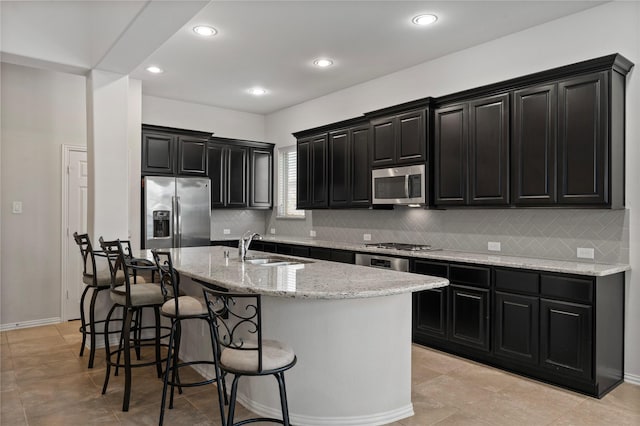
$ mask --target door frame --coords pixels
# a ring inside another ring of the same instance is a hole
[[[60,259],[61,263],[60,300],[61,305],[60,316],[61,322],[67,321],[66,314],[66,298],[65,296],[66,284],[69,273],[67,270],[68,261],[67,261],[69,229],[68,216],[68,197],[69,199],[68,188],[69,178],[68,169],[70,153],[74,151],[87,153],[87,146],[65,145],[63,143],[61,153],[61,181],[62,185],[61,222],[60,234],[61,242],[61,254]]]

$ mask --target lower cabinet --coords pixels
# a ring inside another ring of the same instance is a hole
[[[490,267],[413,259],[411,272],[448,278],[451,284],[447,287],[413,293],[413,342],[422,344],[594,396],[601,397],[623,381],[624,317],[624,273],[600,277],[593,277],[497,267]]]
[[[455,343],[487,351],[489,350],[489,290],[455,285],[451,283],[450,287],[451,305],[449,340]]]
[[[580,304],[542,299],[540,303],[541,328],[540,333],[540,359],[542,366],[556,373],[575,376],[586,379],[592,379],[592,335],[593,331],[592,320],[592,307]]]

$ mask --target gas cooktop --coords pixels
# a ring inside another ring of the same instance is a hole
[[[365,247],[383,248],[388,249],[393,249],[407,251],[432,251],[443,250],[438,248],[434,248],[430,245],[412,244],[403,243],[387,242],[380,243],[371,243],[365,244]]]

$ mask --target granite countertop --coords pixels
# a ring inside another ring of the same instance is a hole
[[[250,250],[247,258],[274,257],[284,257],[302,262],[290,265],[268,266],[239,261],[237,250],[228,247],[212,246],[202,247],[170,248],[175,269],[183,275],[235,291],[257,293],[270,296],[279,296],[297,298],[332,299],[348,299],[387,296],[441,287],[448,285],[448,280],[436,277],[319,260],[277,255]],[[139,254],[152,260],[150,250],[142,250]],[[229,251],[229,258],[225,260],[224,251]]]
[[[265,237],[262,241],[267,241],[346,250],[396,256],[439,260],[524,269],[592,276],[606,276],[630,270],[630,266],[626,264],[607,264],[591,262],[579,262],[501,255],[476,253],[448,250],[413,252],[390,249],[367,247],[363,244],[359,244],[317,240],[309,238],[283,237]]]

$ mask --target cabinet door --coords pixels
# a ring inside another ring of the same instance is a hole
[[[538,364],[539,338],[539,301],[538,297],[518,295],[496,291],[495,296],[494,334],[495,344],[494,350],[496,355],[531,364]]]
[[[351,192],[350,197],[351,201],[350,205],[354,207],[359,206],[367,207],[371,205],[371,176],[369,141],[369,126],[361,126],[352,129],[351,134],[350,169],[351,177]]]
[[[247,207],[247,170],[248,158],[247,149],[243,147],[230,147],[227,148],[227,178],[226,193],[227,191],[226,203],[227,207],[236,208],[240,208]]]
[[[310,186],[312,207],[317,208],[328,207],[328,151],[327,134],[322,135],[311,139],[311,179]]]
[[[223,146],[210,143],[207,149],[207,174],[210,179],[211,195],[211,208],[221,208],[225,206],[226,190],[225,180],[226,172],[225,150]]]
[[[450,308],[449,340],[455,343],[485,351],[489,351],[489,290],[462,286],[452,284],[450,287],[450,295],[451,297]]]
[[[268,208],[272,207],[273,199],[272,193],[273,181],[273,154],[271,150],[267,150],[255,148],[251,148],[250,171],[249,206],[255,208]]]
[[[512,200],[517,205],[543,205],[554,204],[557,198],[556,165],[557,139],[557,87],[554,83],[515,91],[514,96],[512,143]]]
[[[469,103],[469,204],[476,205],[509,205],[509,160],[508,156],[509,140],[509,94],[503,94],[473,101]]]
[[[207,172],[206,164],[207,160],[207,142],[205,139],[179,136],[177,139],[178,151],[178,175],[188,175],[205,176]]]
[[[591,306],[545,299],[540,299],[540,313],[541,317],[540,326],[540,364],[546,368],[559,373],[586,379],[592,379],[592,310]]]
[[[349,177],[350,153],[350,143],[349,139],[350,133],[348,129],[329,133],[329,205],[332,207],[348,207],[350,200],[350,181]]]
[[[447,338],[447,314],[448,294],[447,287],[419,291],[413,294],[413,338],[417,341],[421,340],[422,335],[426,335],[443,339]]]
[[[609,173],[608,164],[605,160],[608,128],[608,102],[607,75],[603,72],[561,81],[558,85],[559,118],[558,123],[558,143],[559,147],[558,162],[559,185],[557,201],[561,204],[606,204],[609,200],[607,177]]]
[[[141,170],[142,174],[161,174],[172,175],[176,172],[175,163],[175,136],[158,133],[142,132],[142,165]]]
[[[426,119],[425,110],[418,110],[400,114],[397,118],[396,153],[396,164],[423,162],[426,161]]]
[[[301,139],[297,144],[297,178],[296,185],[297,209],[302,209],[311,207],[310,187],[311,175],[312,170],[310,161],[311,153],[311,139]]]
[[[395,130],[394,117],[383,117],[371,120],[372,144],[372,158],[371,163],[372,167],[392,166],[395,162]]]
[[[435,110],[434,155],[434,187],[435,191],[434,200],[436,205],[463,205],[467,203],[468,154],[468,126],[467,119],[468,109],[467,104],[453,106]]]

